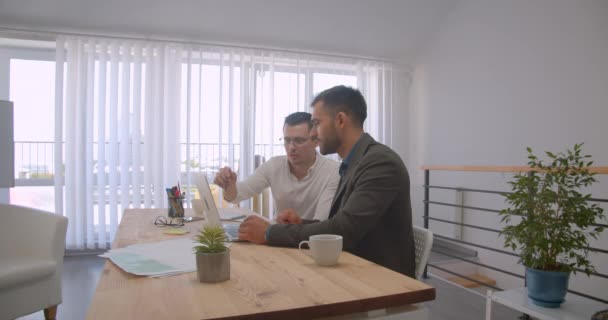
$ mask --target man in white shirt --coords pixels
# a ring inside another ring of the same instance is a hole
[[[311,139],[310,132],[312,128],[311,114],[304,112],[295,112],[285,118],[283,130],[283,140],[287,156],[275,156],[257,168],[253,175],[242,181],[237,183],[237,175],[228,167],[224,167],[217,173],[214,182],[224,190],[224,199],[232,203],[238,203],[260,193],[269,186],[272,192],[277,213],[288,211],[296,211],[303,220],[327,220],[331,204],[339,181],[338,162],[321,156],[316,150],[319,141]]]

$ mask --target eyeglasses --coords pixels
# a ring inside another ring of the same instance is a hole
[[[283,141],[284,146],[288,146],[293,143],[296,146],[300,146],[307,142],[310,139],[308,138],[299,137],[293,138],[286,137],[278,139],[282,141]]]

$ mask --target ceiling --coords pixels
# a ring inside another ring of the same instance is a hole
[[[164,38],[300,50],[382,58],[401,61],[412,59],[433,37],[448,14],[452,11],[459,1],[455,0],[261,0],[253,1],[237,0],[0,0],[0,27],[52,31],[115,34],[143,37]]]

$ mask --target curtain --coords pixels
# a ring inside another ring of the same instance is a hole
[[[310,102],[316,93],[342,83],[362,90],[368,104],[368,118],[364,129],[378,140],[391,146],[392,92],[392,68],[390,64],[376,61],[233,47],[123,40],[89,37],[59,37],[57,41],[56,64],[55,172],[64,172],[55,177],[56,210],[70,219],[67,240],[68,249],[101,249],[109,247],[124,209],[132,208],[167,208],[164,189],[180,182],[187,191],[191,191],[192,172],[204,173],[211,182],[219,168],[230,165],[242,180],[250,175],[261,162],[285,153],[281,142],[283,121],[288,114],[298,111],[310,111]],[[223,205],[221,191],[217,195],[218,205]],[[273,202],[268,200],[267,206],[272,216]],[[187,192],[187,205],[195,194]],[[252,206],[251,201],[244,201],[240,206]]]
[[[256,167],[255,159],[260,162],[285,153],[283,146],[279,140],[282,136],[284,118],[291,113],[298,111],[310,112],[310,103],[316,93],[336,85],[343,84],[359,88],[364,95],[368,104],[368,119],[365,124],[365,130],[381,141],[391,145],[391,78],[392,68],[385,63],[324,57],[309,55],[229,48],[197,47],[187,50],[183,83],[185,84],[185,101],[182,138],[182,159],[188,159],[189,165],[181,169],[185,174],[184,180],[189,180],[191,171],[204,171],[211,182],[219,167],[228,166],[236,170],[240,179],[246,178]],[[270,200],[267,206],[272,218],[273,204]],[[243,206],[251,206],[246,201]],[[339,160],[336,154],[333,159]]]
[[[69,218],[67,249],[93,249],[97,247],[106,248],[114,235],[123,210],[130,207],[165,207],[164,187],[175,184],[179,177],[179,158],[177,150],[179,143],[181,47],[164,44],[88,38],[60,37],[57,41],[56,123],[57,127],[55,140],[57,172],[64,172],[64,176],[59,175],[55,182],[56,194],[56,212],[61,212]]]

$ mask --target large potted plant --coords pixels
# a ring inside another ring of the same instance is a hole
[[[584,193],[584,189],[596,182],[595,174],[589,170],[592,163],[589,155],[582,155],[582,144],[575,144],[573,149],[558,153],[546,152],[547,162],[540,159],[527,147],[529,163],[533,171],[516,175],[510,183],[513,192],[505,195],[509,208],[501,211],[502,219],[506,224],[501,233],[504,237],[505,246],[520,251],[520,261],[526,268],[526,284],[528,288],[528,296],[532,303],[540,306],[554,308],[559,307],[566,294],[570,272],[583,271],[588,275],[595,270],[588,257],[589,238],[596,239],[604,228],[597,226],[598,221],[606,219],[602,209],[596,203],[590,202],[591,194]]]
[[[230,252],[226,244],[227,239],[224,230],[221,226],[209,225],[202,228],[196,238],[198,245],[193,248],[196,256],[197,275],[200,282],[213,283],[225,281],[230,279]]]

